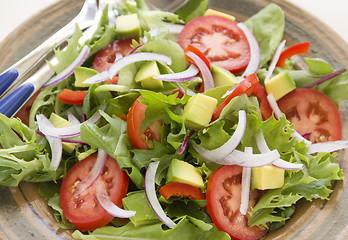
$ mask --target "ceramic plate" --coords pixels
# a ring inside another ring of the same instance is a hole
[[[210,5],[217,10],[228,11],[236,17],[238,21],[244,21],[247,17],[252,15],[271,2],[278,4],[285,12],[286,20],[285,37],[289,45],[296,42],[307,41],[311,42],[310,54],[327,60],[337,69],[344,66],[348,66],[348,46],[341,38],[324,24],[314,17],[292,5],[280,0],[273,1],[265,0],[211,0]],[[17,187],[0,187],[0,239],[71,239],[71,231],[60,229],[45,201],[37,194],[37,184],[27,183],[22,183]],[[319,200],[311,202],[301,201],[293,218],[282,228],[269,234],[266,239],[323,239],[327,240],[334,239],[348,239],[348,191],[345,178],[344,182],[336,183],[330,201],[323,201]],[[11,33],[2,43],[0,47],[0,71],[5,69],[37,46],[53,33],[72,19],[80,11],[83,0],[62,0],[33,17]],[[348,106],[343,105],[342,110],[344,138],[348,139]],[[346,176],[348,176],[347,166],[348,162],[348,152],[342,152],[340,159],[341,166]]]

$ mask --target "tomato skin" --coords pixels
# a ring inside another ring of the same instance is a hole
[[[125,39],[123,40],[117,40],[111,43],[100,51],[97,54],[94,60],[93,65],[94,69],[99,72],[102,72],[107,70],[114,62],[116,58],[116,53],[121,53],[122,56],[126,56],[134,49],[130,46],[132,45],[132,40],[134,39]],[[117,84],[118,79],[117,75],[110,80],[106,80],[109,82],[112,82],[113,84]]]
[[[103,172],[93,184],[90,188],[81,193],[79,197],[74,194],[74,191],[77,181],[80,181],[86,177],[93,166],[98,154],[94,154],[77,163],[71,168],[63,179],[60,192],[60,201],[63,212],[67,219],[75,225],[80,231],[89,231],[107,225],[113,218],[113,216],[106,212],[95,199],[96,199],[96,188],[97,184],[105,184],[111,201],[121,208],[122,205],[122,199],[127,194],[129,179],[127,174],[119,168],[117,161],[109,156],[108,157]]]
[[[150,148],[146,139],[160,141],[161,137],[160,131],[158,128],[162,123],[158,120],[154,122],[146,129],[143,134],[141,130],[142,123],[145,117],[145,111],[147,106],[139,102],[138,98],[133,104],[130,109],[127,116],[127,131],[128,137],[133,147],[137,149],[145,149],[149,150]]]
[[[209,69],[210,71],[211,65],[210,67],[210,63],[209,61],[203,53],[197,48],[190,44],[187,47],[185,52],[190,52],[188,51],[192,52],[202,59]],[[191,63],[194,64],[194,62],[190,57],[186,55],[187,60]]]
[[[269,229],[262,229],[257,226],[249,227],[247,221],[247,216],[242,215],[239,210],[241,201],[241,191],[242,167],[234,165],[229,165],[227,166],[223,166],[215,170],[208,180],[206,199],[207,199],[207,210],[214,224],[218,229],[227,233],[231,236],[232,239],[245,240],[254,240],[262,238]],[[251,191],[249,203],[249,207],[254,205],[257,201],[258,197],[255,191]]]
[[[87,95],[87,90],[76,90],[76,91],[69,89],[63,89],[58,95],[58,100],[65,103],[73,105],[79,105],[83,104],[85,96]]]
[[[206,57],[199,49],[195,47],[190,44],[187,48],[185,52],[191,52],[195,54],[205,63],[209,70],[211,69],[210,63],[208,59]],[[199,74],[203,81],[202,82],[198,91],[199,93],[203,93],[204,91],[204,80],[200,71]],[[186,57],[189,62],[196,65],[192,58],[186,54]]]
[[[102,72],[108,69],[114,62],[116,58],[116,53],[121,53],[123,57],[124,56],[125,56],[131,52],[133,48],[131,47],[132,41],[134,39],[127,39],[123,40],[117,40],[111,43],[100,51],[97,54],[94,60],[93,65],[94,69],[99,72]]]
[[[178,43],[185,51],[190,44],[199,49],[207,58],[211,64],[215,64],[226,69],[234,73],[239,73],[246,68],[250,60],[250,50],[248,42],[242,30],[237,26],[237,22],[231,20],[224,17],[211,15],[209,16],[204,16],[196,18],[187,23],[179,35],[178,39]]]
[[[186,197],[197,200],[204,200],[206,197],[204,193],[198,188],[188,184],[184,183],[177,182],[173,182],[168,184],[167,184],[160,188],[159,193],[166,199],[168,199],[173,196],[180,197]]]
[[[265,120],[266,120],[273,115],[272,114],[273,111],[268,101],[267,97],[267,93],[265,89],[258,83],[255,88],[253,92],[253,96],[254,95],[258,98],[260,107],[260,111],[264,121]]]
[[[301,42],[303,43],[298,43],[284,50],[281,54],[276,65],[277,66],[282,68],[286,68],[285,67],[286,60],[290,58],[295,55],[302,54],[306,54],[308,51],[310,46],[310,42]]]
[[[243,94],[247,94],[249,96],[253,93],[255,88],[259,82],[259,80],[256,74],[252,74],[248,76],[236,86],[232,93],[216,108],[214,112],[212,117],[212,121],[214,121],[218,119],[223,109],[234,97],[239,96]]]
[[[294,129],[302,135],[310,133],[306,138],[314,143],[317,142],[341,140],[342,136],[342,125],[339,111],[330,98],[323,93],[313,89],[303,88],[301,89],[297,89],[289,93],[277,101],[279,108],[286,116],[289,121],[294,124]]]

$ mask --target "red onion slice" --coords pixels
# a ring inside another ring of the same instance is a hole
[[[192,130],[185,138],[178,152],[180,154],[182,154],[185,150],[187,146],[187,144],[190,138],[193,134],[195,131],[196,130]]]
[[[125,210],[119,207],[111,201],[109,196],[108,195],[104,184],[98,184],[96,188],[96,193],[97,199],[103,209],[110,214],[115,217],[122,218],[128,218],[133,217],[136,213],[136,211]]]
[[[239,118],[237,127],[235,131],[228,141],[223,145],[213,150],[208,150],[198,145],[193,145],[194,149],[199,153],[205,158],[210,161],[219,162],[224,161],[225,158],[239,145],[241,140],[242,140],[245,130],[246,126],[246,115],[245,111],[241,110],[239,112]]]
[[[254,35],[244,23],[237,23],[238,27],[243,31],[248,41],[250,50],[250,60],[248,65],[246,69],[242,75],[243,76],[241,77],[248,76],[251,74],[256,73],[259,67],[260,63],[260,49],[257,41]]]
[[[98,149],[98,155],[96,160],[91,170],[87,176],[76,186],[75,193],[77,195],[79,195],[89,188],[95,182],[102,172],[105,165],[105,163],[107,159],[107,155],[105,151],[101,149]]]
[[[318,85],[335,77],[347,71],[345,70],[347,69],[340,69],[323,77],[317,81],[314,82],[304,87],[305,88],[310,88],[314,86]]]
[[[279,158],[275,160],[272,164],[274,166],[282,169],[289,170],[297,170],[302,168],[303,166],[303,164],[301,164],[291,163],[283,160]],[[257,146],[259,150],[261,153],[265,153],[271,151],[268,146],[265,140],[264,136],[262,132],[258,132],[255,137]]]
[[[274,113],[276,118],[279,119],[282,115],[282,113],[273,95],[273,93],[271,93],[267,95],[267,99]]]
[[[341,150],[347,148],[348,148],[348,141],[340,140],[342,141],[330,141],[324,142],[314,143],[309,146],[308,154],[311,154],[319,152],[331,152]]]
[[[130,64],[142,61],[156,61],[167,64],[167,65],[171,65],[172,62],[170,57],[162,54],[153,53],[149,52],[141,52],[139,53],[134,53],[121,58],[114,62],[107,71],[100,73],[99,77],[97,76],[98,74],[86,79],[83,83],[93,84],[99,82],[103,81],[104,77],[105,79],[107,74],[109,79],[110,78],[111,78],[118,74],[119,70],[129,65]]]
[[[266,83],[270,78],[273,73],[274,70],[281,54],[286,42],[286,40],[283,40],[279,45],[272,59],[272,61],[268,69],[267,74],[264,81]]]
[[[70,112],[68,112],[68,121],[72,123],[74,125],[80,124],[80,121]]]
[[[45,136],[50,145],[52,157],[50,165],[50,168],[57,170],[61,161],[63,149],[62,148],[62,140],[59,138],[52,137],[48,136]],[[56,128],[49,120],[47,117],[42,114],[36,116],[37,121],[39,129],[46,125],[52,128]]]
[[[163,81],[176,82],[182,82],[190,80],[196,76],[199,72],[198,68],[195,65],[191,64],[188,69],[182,72],[170,74],[165,74],[154,77],[152,78],[158,79]]]
[[[81,125],[85,122],[71,126],[63,128],[57,128],[50,126],[46,124],[42,124],[39,129],[45,136],[48,136],[58,138],[73,138],[79,136],[81,132],[80,131]],[[103,111],[105,110],[106,106],[104,105],[91,116],[86,122],[90,122],[95,124],[99,121],[101,117],[100,110]]]
[[[155,183],[155,177],[159,162],[151,162],[148,166],[145,176],[145,185],[144,183],[146,197],[151,207],[158,217],[167,227],[173,229],[176,225],[176,223],[166,215],[158,200],[156,192]]]
[[[82,49],[80,53],[76,59],[65,69],[54,77],[49,80],[44,86],[43,84],[43,88],[46,87],[57,84],[58,83],[65,79],[73,73],[76,66],[81,66],[83,63],[87,58],[90,51],[89,47],[86,44]]]
[[[83,83],[87,83],[91,84],[96,83],[103,82],[109,79],[110,79],[110,77],[108,72],[107,70],[102,72],[101,72],[92,76],[92,77],[87,78]]]
[[[252,168],[265,166],[271,164],[277,160],[280,156],[278,151],[276,150],[270,151],[265,153],[257,154],[250,153],[244,152],[238,150],[234,150],[233,152],[228,155],[225,159],[223,164],[221,165],[237,165],[239,166]]]
[[[251,168],[243,167],[242,177],[242,181],[241,188],[242,188],[241,193],[241,201],[240,210],[241,214],[246,215],[247,213],[249,202],[250,187],[251,177]],[[250,154],[254,153],[253,152],[252,148],[248,147],[249,148],[245,148],[245,152]]]
[[[190,51],[186,52],[187,57],[188,56],[192,59],[197,66],[200,71],[201,72],[204,83],[204,92],[215,87],[214,81],[210,70],[202,59],[194,53]]]
[[[183,94],[185,94],[186,92],[187,95],[192,96],[196,95],[196,93],[190,89],[188,87],[185,93],[185,89],[177,82],[176,81],[176,85],[178,86],[179,91]]]

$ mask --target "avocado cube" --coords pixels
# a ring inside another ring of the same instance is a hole
[[[182,115],[182,117],[186,126],[189,127],[196,129],[202,128],[210,122],[214,111],[217,105],[217,99],[200,93],[198,93],[190,98],[184,108]]]
[[[91,68],[81,67],[79,66],[74,68],[75,82],[75,86],[78,87],[88,87],[93,84],[87,83],[83,83],[85,80],[99,73],[95,70]]]
[[[141,30],[140,23],[138,17],[136,13],[133,14],[125,15],[118,16],[116,20],[116,33],[118,37],[118,39],[122,39],[139,38],[141,35]]]
[[[162,80],[159,80],[152,77],[154,77],[160,75],[160,72],[158,67],[156,61],[147,61],[141,65],[135,77],[135,82],[140,82],[143,88],[151,90],[157,90],[163,88],[163,84]]]
[[[213,64],[211,66],[211,72],[214,80],[215,86],[215,87],[226,86],[234,86],[238,84],[239,82],[239,81],[236,76],[229,71],[223,68]]]
[[[267,92],[267,94],[273,93],[275,100],[277,100],[284,96],[288,93],[297,88],[295,82],[288,71],[286,70],[285,70],[272,77],[267,81],[265,83],[265,88]]]
[[[219,11],[208,8],[205,12],[204,15],[204,16],[213,15],[224,17],[229,19],[233,21],[235,21],[235,17],[229,14],[221,12],[222,11]]]
[[[155,223],[160,221],[148,202],[147,197],[146,199],[145,191],[141,190],[142,191],[131,192],[127,194],[127,196],[122,199],[123,207],[127,210],[136,211],[136,214],[132,217],[129,218],[132,223],[136,226],[147,225]]]
[[[58,115],[54,113],[51,113],[49,120],[52,122],[55,127],[60,128],[68,127],[73,125],[72,123]],[[62,144],[63,148],[66,152],[71,153],[74,151],[76,145],[74,144],[76,143],[71,143],[63,142]]]
[[[203,180],[201,175],[199,171],[192,165],[184,161],[179,160],[177,159],[173,159],[168,169],[167,176],[167,183],[175,182],[179,182],[188,184],[199,188],[203,188],[204,186]]]
[[[283,169],[278,168],[271,165],[261,167],[253,168],[252,169],[251,184],[251,188],[254,189],[264,190],[269,189],[274,189],[282,187],[284,184],[284,178],[285,170]]]

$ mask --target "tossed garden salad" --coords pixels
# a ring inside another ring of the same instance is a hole
[[[283,40],[285,20],[283,11],[276,4],[270,4],[243,23],[228,14],[207,8],[208,1],[192,0],[176,12],[150,11],[142,0],[137,0],[134,5],[124,0],[113,9],[114,18],[110,18],[110,10],[105,8],[97,29],[90,39],[81,44],[82,31],[77,28],[64,50],[54,49],[59,64],[52,67],[57,73],[13,119],[1,115],[0,185],[16,186],[22,181],[39,182],[39,194],[48,201],[61,228],[74,230],[72,236],[78,239],[261,239],[270,231],[283,227],[294,212],[298,200],[329,199],[332,183],[344,178],[338,162],[338,150],[347,147],[347,142],[342,140],[342,126],[338,107],[340,102],[347,99],[348,75],[344,69],[334,69],[323,59],[305,57],[311,47],[308,41],[289,46]],[[300,57],[305,68],[300,68],[296,57]]]

